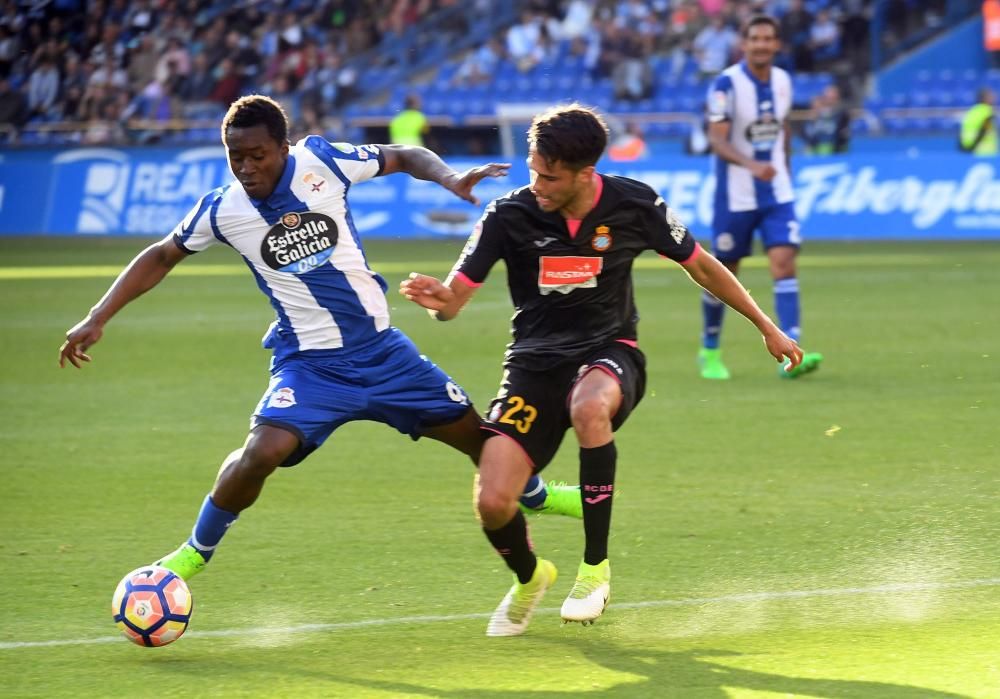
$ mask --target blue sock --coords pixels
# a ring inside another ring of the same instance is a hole
[[[536,509],[542,506],[547,496],[547,492],[544,482],[538,475],[532,475],[528,482],[520,499],[521,504],[529,508]]]
[[[707,349],[717,349],[720,345],[720,337],[725,305],[706,290],[702,295],[703,327],[702,346]]]
[[[799,290],[797,278],[791,277],[774,281],[774,290],[775,308],[780,327],[784,333],[797,342],[800,338],[800,315]]]
[[[204,501],[190,537],[188,543],[197,549],[207,561],[212,557],[214,550],[225,534],[231,524],[236,521],[239,515],[217,508],[209,494]]]

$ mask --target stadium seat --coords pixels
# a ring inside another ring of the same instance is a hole
[[[668,94],[659,94],[654,99],[655,111],[664,112],[672,112],[677,110],[677,102],[675,98]]]
[[[888,117],[883,120],[882,124],[884,129],[888,134],[895,135],[901,134],[906,132],[908,128],[907,120],[902,117]]]
[[[870,134],[871,130],[868,120],[864,119],[855,119],[851,122],[850,129],[850,133],[854,136],[865,136]]]
[[[935,107],[949,107],[954,105],[956,100],[955,93],[948,90],[937,90],[929,93],[929,105]]]
[[[899,92],[897,93],[893,93],[887,97],[887,104],[893,108],[904,108],[910,105],[910,95],[905,92]]]

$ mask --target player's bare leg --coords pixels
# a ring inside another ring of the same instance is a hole
[[[469,456],[474,464],[478,463],[484,442],[485,436],[480,428],[481,421],[474,409],[470,407],[468,411],[458,420],[447,424],[430,427],[423,432],[423,436],[442,442]]]
[[[521,508],[525,513],[542,514],[556,514],[578,518],[582,517],[581,497],[579,487],[563,483],[547,484],[537,475],[532,475],[520,495]],[[481,420],[471,406],[469,410],[462,418],[454,422],[429,428],[422,435],[443,442],[469,456],[474,463],[478,463],[486,434],[480,429]]]
[[[173,571],[186,580],[202,571],[212,556],[216,547],[241,511],[251,506],[256,501],[268,476],[298,448],[299,440],[296,435],[286,430],[268,425],[258,425],[249,435],[243,447],[232,452],[222,464],[212,493],[205,498],[190,537],[182,546],[155,563]]]
[[[800,342],[800,315],[799,292],[796,264],[798,248],[792,245],[776,245],[767,250],[771,275],[774,282],[774,303],[778,323],[784,333],[797,342]],[[791,371],[785,371],[784,364],[779,371],[779,376],[786,378],[795,378],[814,371],[820,367],[823,357],[820,353],[808,352],[803,355],[803,361]]]
[[[534,469],[521,446],[505,436],[497,436],[487,440],[482,455],[475,499],[477,513],[487,538],[514,574],[514,583],[491,616],[486,630],[487,636],[512,636],[524,633],[534,612],[547,590],[556,581],[557,571],[553,564],[534,555],[527,534],[527,526],[523,514],[518,507],[518,499]]]
[[[221,469],[212,493],[212,498],[219,507],[237,514],[249,507],[256,501],[266,480],[299,446],[299,438],[290,431],[270,425],[258,425],[249,434],[247,440],[238,457],[224,464]]]
[[[583,515],[585,535],[585,549],[576,580],[560,611],[564,622],[574,621],[589,625],[604,612],[610,597],[610,566],[608,558],[608,547],[616,465],[616,456],[612,420],[621,405],[622,395],[621,387],[617,380],[600,368],[591,368],[575,386],[570,398],[571,420],[580,445],[580,477],[583,500]]]

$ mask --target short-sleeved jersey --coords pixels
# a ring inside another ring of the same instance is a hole
[[[771,183],[755,179],[747,168],[727,162],[716,156],[716,196],[715,203],[717,211],[751,211],[793,201],[794,194],[787,165],[785,146],[785,121],[792,107],[792,87],[788,73],[779,67],[771,67],[769,82],[759,81],[750,71],[744,61],[727,68],[714,79],[707,101],[707,115],[710,122],[730,121],[731,125],[729,141],[741,153],[756,160],[771,163],[777,173]]]
[[[472,234],[452,273],[474,286],[483,282],[498,259],[506,262],[509,289],[515,312],[512,321],[513,342],[508,346],[507,360],[529,368],[542,369],[587,353],[611,341],[636,341],[638,314],[635,306],[631,273],[634,258],[648,249],[679,262],[687,261],[696,251],[696,241],[655,191],[643,183],[623,177],[600,175],[603,181],[600,199],[581,222],[576,234],[571,236],[565,219],[557,212],[542,212],[529,188],[525,186],[491,202]]]
[[[364,345],[389,326],[385,281],[369,268],[345,197],[351,184],[379,175],[385,163],[378,146],[333,144],[318,136],[308,136],[290,148],[285,169],[273,193],[266,200],[252,200],[238,183],[220,187],[205,195],[173,231],[174,241],[182,249],[193,254],[221,241],[239,252],[278,315],[265,336],[263,344],[279,357],[300,351],[325,350]]]

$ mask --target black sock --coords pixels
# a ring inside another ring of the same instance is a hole
[[[589,565],[596,565],[608,557],[607,552],[612,506],[617,453],[614,440],[605,445],[593,448],[580,448],[580,480],[583,502],[583,519],[586,543],[583,561]]]
[[[515,515],[507,524],[496,530],[489,530],[484,527],[484,531],[490,542],[504,560],[506,564],[517,576],[520,583],[527,583],[531,578],[537,565],[537,559],[532,551],[528,537],[526,521],[522,513],[519,509]]]

